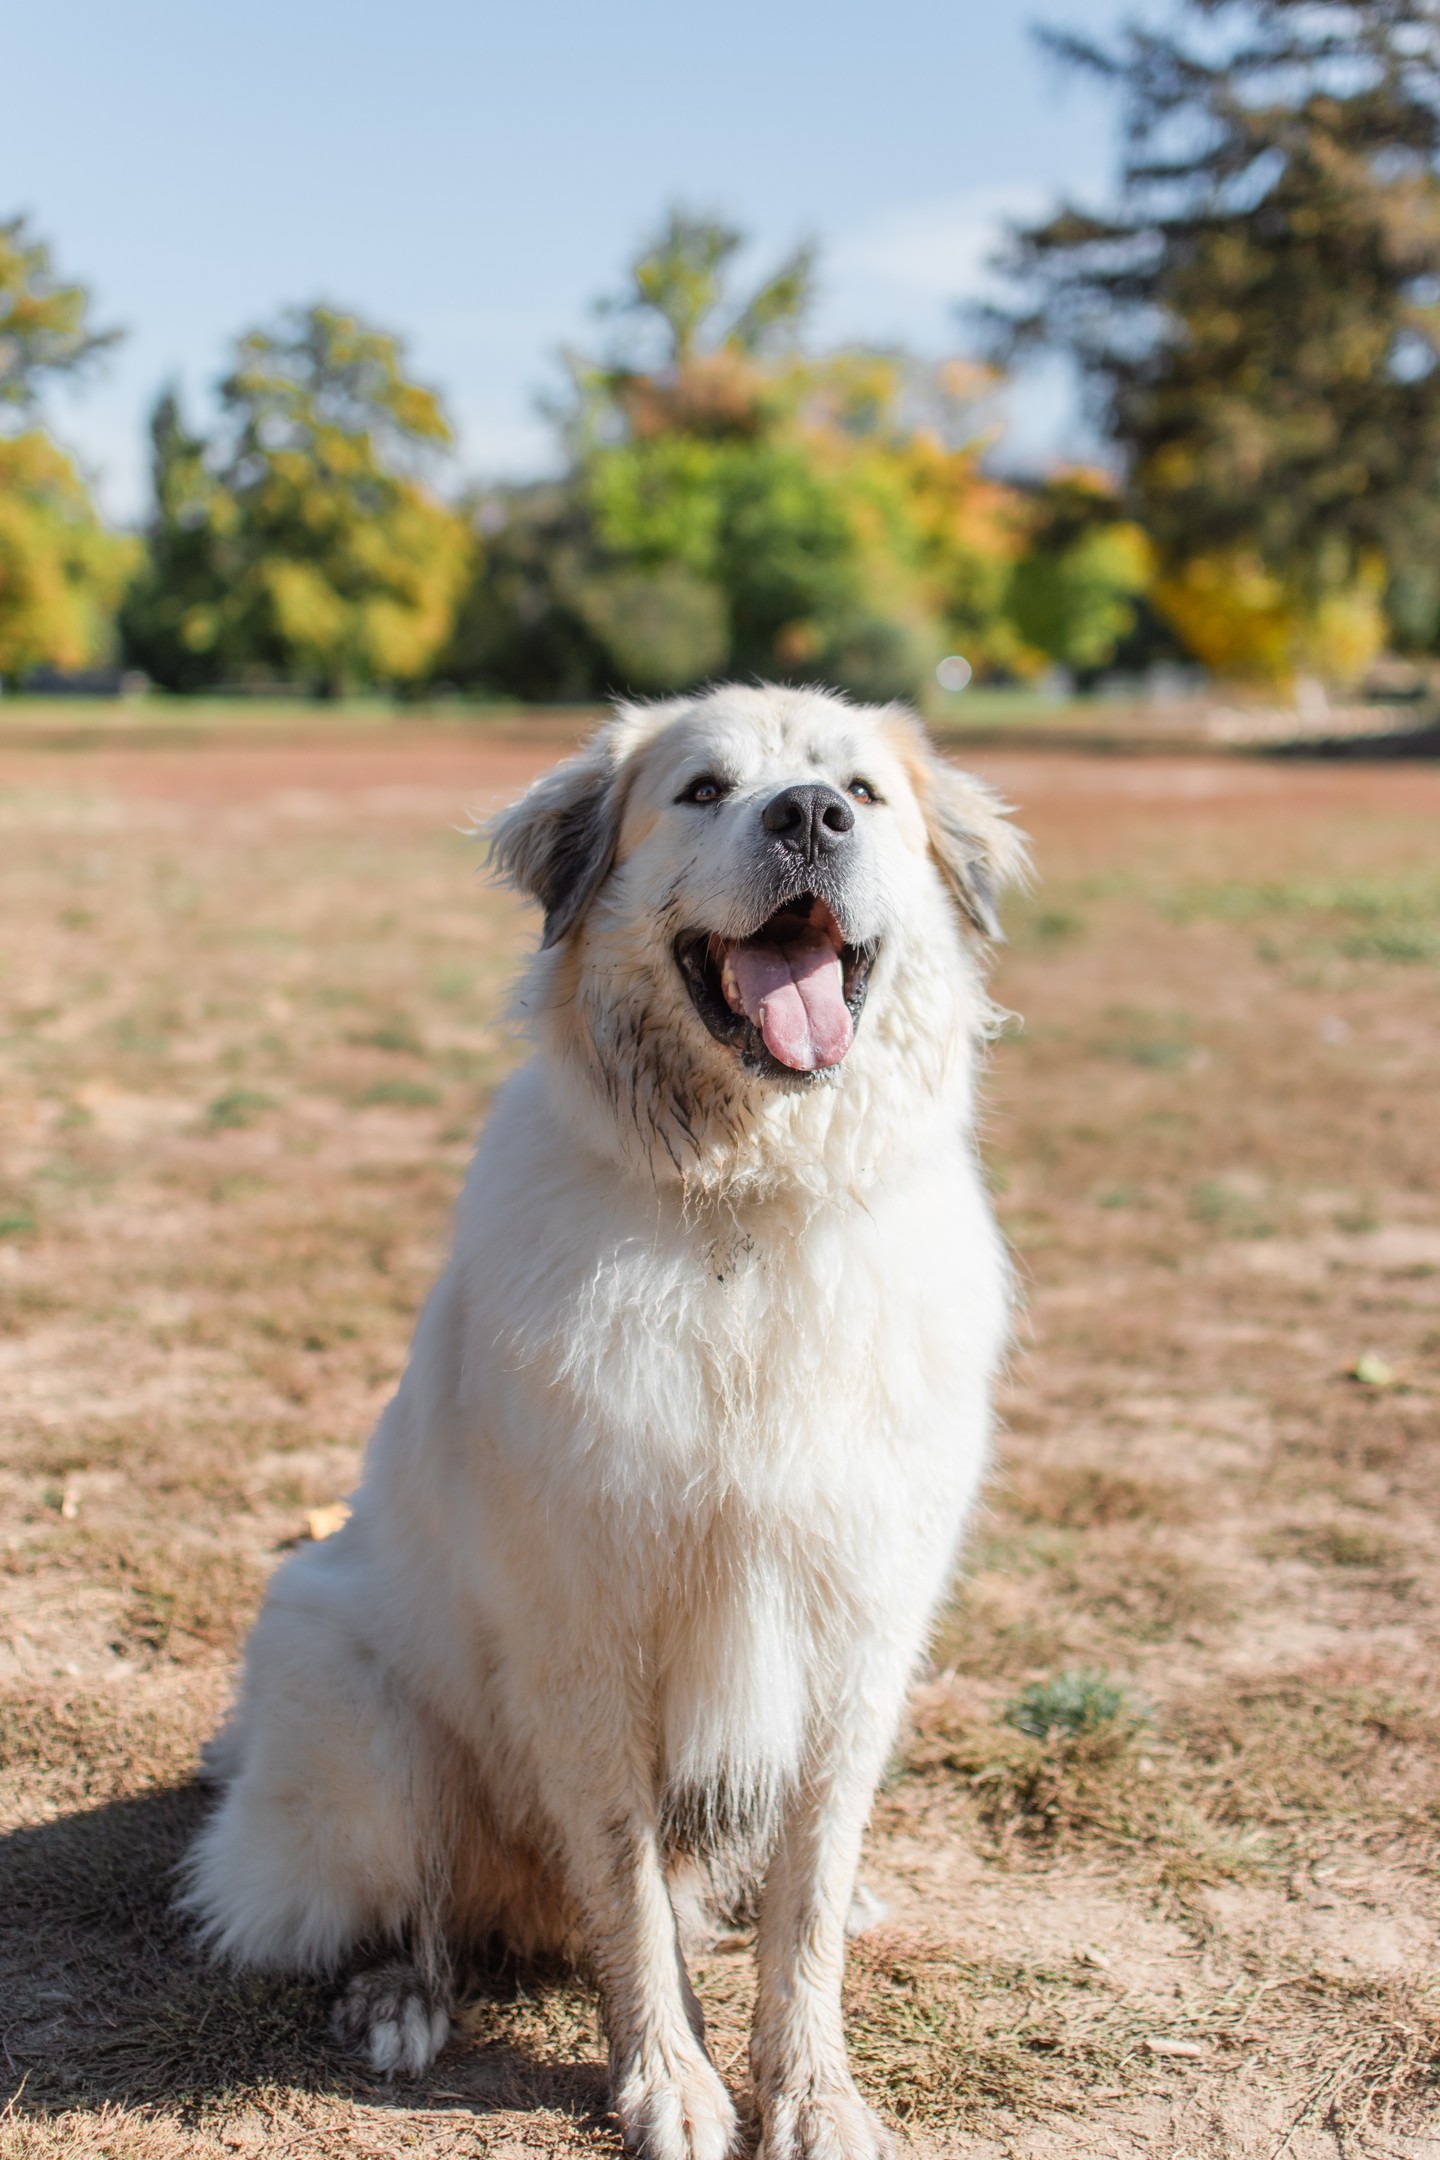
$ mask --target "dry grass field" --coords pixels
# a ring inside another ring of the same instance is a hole
[[[987,1154],[1026,1292],[990,1501],[878,1808],[867,1870],[890,1915],[852,1954],[850,2024],[859,2075],[916,2152],[940,2156],[1162,2155],[1162,2160],[1440,2155],[1440,1752],[1437,1396],[1440,1392],[1440,770],[1000,754],[983,758],[1033,831],[1043,882],[1014,912],[998,995],[1025,1018],[999,1046],[988,1091]],[[347,1487],[437,1262],[474,1127],[518,1051],[502,1024],[504,987],[533,924],[481,881],[462,818],[514,791],[551,751],[508,735],[404,730],[352,742],[0,748],[0,1802],[0,2144],[5,2156],[528,2155],[610,2151],[593,2001],[564,1974],[495,1966],[476,1971],[459,2038],[419,2088],[372,2085],[330,2050],[322,1990],[204,1970],[169,1913],[172,1866],[203,1804],[189,1778],[268,1568]],[[739,2080],[750,1961],[739,1944],[697,1974],[721,2061]]]

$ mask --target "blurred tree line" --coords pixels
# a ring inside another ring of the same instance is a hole
[[[447,499],[443,487],[452,434],[437,394],[411,379],[399,340],[339,310],[314,305],[237,340],[209,429],[197,428],[168,389],[151,416],[153,509],[140,546],[105,541],[72,468],[61,460],[95,546],[115,550],[112,570],[89,580],[97,629],[109,606],[117,651],[169,690],[301,684],[319,695],[437,683],[537,700],[586,699],[618,688],[657,693],[729,673],[824,678],[871,697],[914,694],[942,656],[959,648],[979,672],[1035,674],[1052,662],[1098,667],[1129,628],[1150,568],[1147,547],[1102,476],[1075,472],[1025,491],[985,474],[983,411],[996,377],[977,363],[926,365],[889,352],[806,353],[800,340],[814,285],[812,255],[803,250],[748,295],[729,290],[741,236],[718,222],[675,213],[632,263],[627,289],[600,310],[615,331],[605,356],[567,355],[567,391],[553,412],[565,463],[558,479]],[[73,658],[38,621],[6,667],[17,676],[36,656]],[[100,345],[79,330],[84,295],[55,287],[76,320],[68,366]],[[20,306],[46,266],[35,252],[13,285]]]
[[[607,357],[570,356],[568,397],[557,415],[567,455],[563,479],[490,492],[476,505],[484,552],[444,664],[448,674],[540,698],[582,696],[607,683],[663,692],[718,674],[819,677],[871,698],[912,694],[945,653],[961,650],[981,672],[1036,673],[1050,661],[1102,662],[1131,621],[1130,597],[1146,583],[1147,552],[1103,481],[1076,476],[1028,495],[984,473],[982,412],[995,378],[973,362],[929,366],[886,352],[806,353],[800,336],[813,291],[813,259],[803,250],[750,293],[729,289],[741,235],[720,224],[676,213],[632,265],[628,289],[603,310],[620,333]],[[1069,504],[1069,519],[1049,516],[1052,494]],[[1035,548],[1046,550],[1045,578],[1036,577]]]
[[[0,680],[110,652],[174,690],[293,683],[327,696],[370,685],[580,700],[617,688],[659,693],[727,673],[828,679],[867,697],[916,694],[944,654],[963,653],[979,676],[1013,678],[1176,654],[1238,678],[1355,680],[1382,644],[1425,655],[1440,649],[1440,44],[1434,0],[1182,0],[1173,30],[1129,29],[1111,47],[1051,34],[1059,60],[1108,84],[1119,100],[1125,153],[1114,205],[1103,213],[1070,205],[1011,235],[1006,262],[1016,300],[981,324],[986,359],[927,364],[899,352],[808,348],[814,257],[803,249],[752,290],[735,289],[741,236],[718,221],[674,213],[632,263],[625,289],[603,308],[602,352],[567,356],[566,390],[552,412],[563,457],[557,478],[457,495],[450,429],[437,394],[412,379],[399,340],[343,311],[314,305],[237,340],[209,424],[195,425],[168,391],[152,416],[153,509],[142,537],[107,534],[75,466],[38,422],[44,388],[112,343],[22,221],[0,226]],[[1038,344],[1072,355],[1120,478],[1081,468],[1027,484],[995,477],[988,417],[1002,371]]]

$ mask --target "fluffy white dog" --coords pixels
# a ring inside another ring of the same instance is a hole
[[[983,1466],[991,1384],[1006,1332],[1007,1270],[977,1168],[971,1113],[978,1054],[992,1020],[978,955],[1022,845],[984,785],[934,760],[913,717],[811,690],[725,687],[688,700],[620,709],[583,752],[538,782],[493,828],[498,867],[545,908],[544,942],[518,993],[536,1052],[495,1103],[457,1212],[453,1259],[420,1318],[408,1370],[374,1437],[350,1522],[279,1570],[250,1642],[237,1709],[211,1750],[223,1796],[192,1853],[187,1899],[216,1952],[251,1965],[356,1971],[336,2008],[338,2030],[379,2070],[422,2071],[446,2037],[451,1948],[489,1936],[581,1958],[602,1990],[616,2116],[628,2147],[648,2160],[721,2160],[737,2148],[737,2113],[709,2058],[683,1955],[710,1907],[752,1898],[759,1922],[753,2087],[765,2160],[872,2160],[885,2144],[846,2067],[839,1988],[859,1847],[876,1785]]]

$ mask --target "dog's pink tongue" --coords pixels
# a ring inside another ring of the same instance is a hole
[[[782,1063],[801,1072],[841,1063],[855,1035],[853,1021],[844,1000],[842,966],[831,942],[820,932],[804,928],[783,944],[757,941],[738,943],[729,949],[729,964],[744,1012],[761,1030],[768,1050]]]

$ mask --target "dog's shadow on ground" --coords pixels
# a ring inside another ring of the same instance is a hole
[[[192,1783],[110,1803],[0,1835],[0,2105],[31,2116],[113,2102],[203,2113],[279,2087],[382,2107],[491,2111],[552,2109],[587,2123],[604,2115],[605,2087],[593,2011],[564,1976],[493,1961],[471,1976],[460,2040],[451,2044],[427,2078],[402,2086],[374,2082],[336,2050],[326,2026],[334,1985],[227,1973],[201,1960],[173,1906],[177,1865],[208,1804],[204,1789]]]

